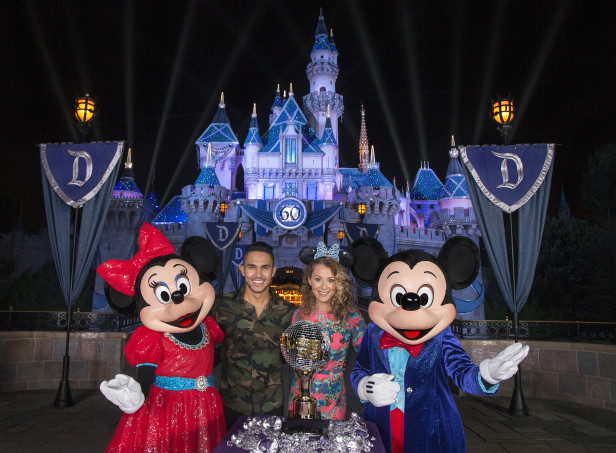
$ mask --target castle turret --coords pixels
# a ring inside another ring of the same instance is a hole
[[[201,136],[196,142],[197,152],[197,156],[199,164],[199,168],[203,169],[206,165],[208,147],[211,146],[211,154],[215,171],[218,179],[223,187],[231,190],[235,190],[236,186],[235,178],[237,169],[237,156],[239,152],[239,142],[231,128],[229,118],[225,108],[224,93],[221,93],[220,103],[212,122]]]
[[[311,60],[306,69],[309,85],[310,93],[303,98],[305,115],[309,117],[310,125],[315,131],[318,137],[323,135],[326,121],[328,105],[330,110],[332,129],[338,143],[338,120],[342,115],[344,110],[343,97],[336,93],[335,83],[339,72],[337,61],[338,53],[336,46],[332,45],[328,36],[323,14],[321,9],[315,36],[315,41],[310,55]]]
[[[272,112],[269,117],[269,124],[271,125],[277,118],[281,111],[284,104],[282,99],[280,95],[280,85],[278,84],[277,86],[275,98],[271,108]]]
[[[330,116],[330,109],[328,105],[327,116],[324,131],[321,140],[320,149],[324,152],[323,163],[323,177],[319,191],[323,196],[322,199],[328,200],[332,200],[334,192],[337,172],[338,168],[338,147],[332,127]]]
[[[244,160],[243,164],[244,168],[244,182],[247,199],[253,199],[257,198],[258,184],[258,153],[263,147],[263,143],[259,133],[256,109],[256,104],[253,104],[253,110],[248,134],[244,143],[245,150],[244,153]],[[279,88],[277,92],[279,95]],[[280,100],[279,96],[276,97]]]

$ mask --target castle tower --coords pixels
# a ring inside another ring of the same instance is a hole
[[[259,178],[258,177],[258,153],[263,147],[263,143],[259,133],[256,110],[256,104],[253,104],[253,110],[248,134],[244,143],[245,148],[243,165],[244,167],[244,180],[246,196],[247,199],[257,199]],[[278,87],[276,99],[280,102],[279,91]]]
[[[439,198],[439,204],[442,209],[449,209],[452,216],[455,208],[469,209],[473,207],[469,196],[468,189],[459,160],[458,161],[459,152],[455,144],[455,140],[452,134],[451,141],[451,147],[449,152],[450,160],[447,171],[445,183]]]
[[[336,93],[335,84],[339,71],[337,62],[338,52],[336,47],[332,44],[333,38],[333,30],[331,36],[331,41],[328,35],[321,9],[315,36],[315,42],[310,55],[311,60],[306,69],[310,93],[303,97],[304,111],[310,122],[310,126],[315,130],[317,136],[322,136],[326,122],[328,105],[330,110],[332,129],[338,144],[338,120],[342,115],[344,110],[343,97]]]
[[[338,167],[338,147],[332,127],[330,116],[330,109],[328,105],[325,127],[321,140],[320,149],[324,152],[323,163],[323,177],[319,191],[322,195],[321,199],[326,200],[332,200],[333,197]]]
[[[195,143],[197,148],[197,156],[200,170],[206,166],[208,147],[211,144],[211,151],[213,162],[217,177],[221,185],[231,190],[235,190],[235,179],[237,168],[237,156],[239,152],[239,142],[230,126],[230,121],[225,108],[224,93],[221,93],[220,103],[212,122],[201,136]]]
[[[360,129],[359,152],[359,169],[362,173],[366,173],[368,170],[369,148],[368,136],[367,131],[365,117],[365,110],[362,103],[361,108],[361,125]]]

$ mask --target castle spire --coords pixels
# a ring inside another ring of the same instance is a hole
[[[226,112],[224,98],[224,92],[221,92],[220,103],[219,101],[218,109],[213,119],[212,123],[220,124],[225,123],[229,125],[230,121]]]
[[[293,94],[293,88],[292,83],[290,83],[289,94],[289,96],[293,96],[294,92]]]
[[[128,151],[127,160],[125,164],[125,169],[132,169],[131,151],[131,148],[129,148]]]
[[[361,125],[360,129],[359,152],[359,162],[360,160],[359,169],[364,173],[367,171],[369,146],[368,137],[365,118],[365,110],[362,102],[361,107]]]

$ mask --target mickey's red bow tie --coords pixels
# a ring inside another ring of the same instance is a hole
[[[380,342],[380,349],[389,349],[395,347],[400,347],[406,349],[412,357],[417,357],[422,348],[423,343],[416,345],[410,345],[403,342],[397,339],[387,332],[383,332]]]

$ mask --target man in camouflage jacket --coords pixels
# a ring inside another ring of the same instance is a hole
[[[284,405],[282,370],[284,363],[280,348],[279,337],[290,324],[295,307],[281,298],[271,291],[270,284],[276,270],[272,248],[267,243],[257,242],[248,246],[240,270],[245,277],[246,283],[236,294],[217,299],[211,313],[225,334],[221,349],[222,368],[219,392],[222,398],[228,430],[240,415],[264,414],[283,415]]]

